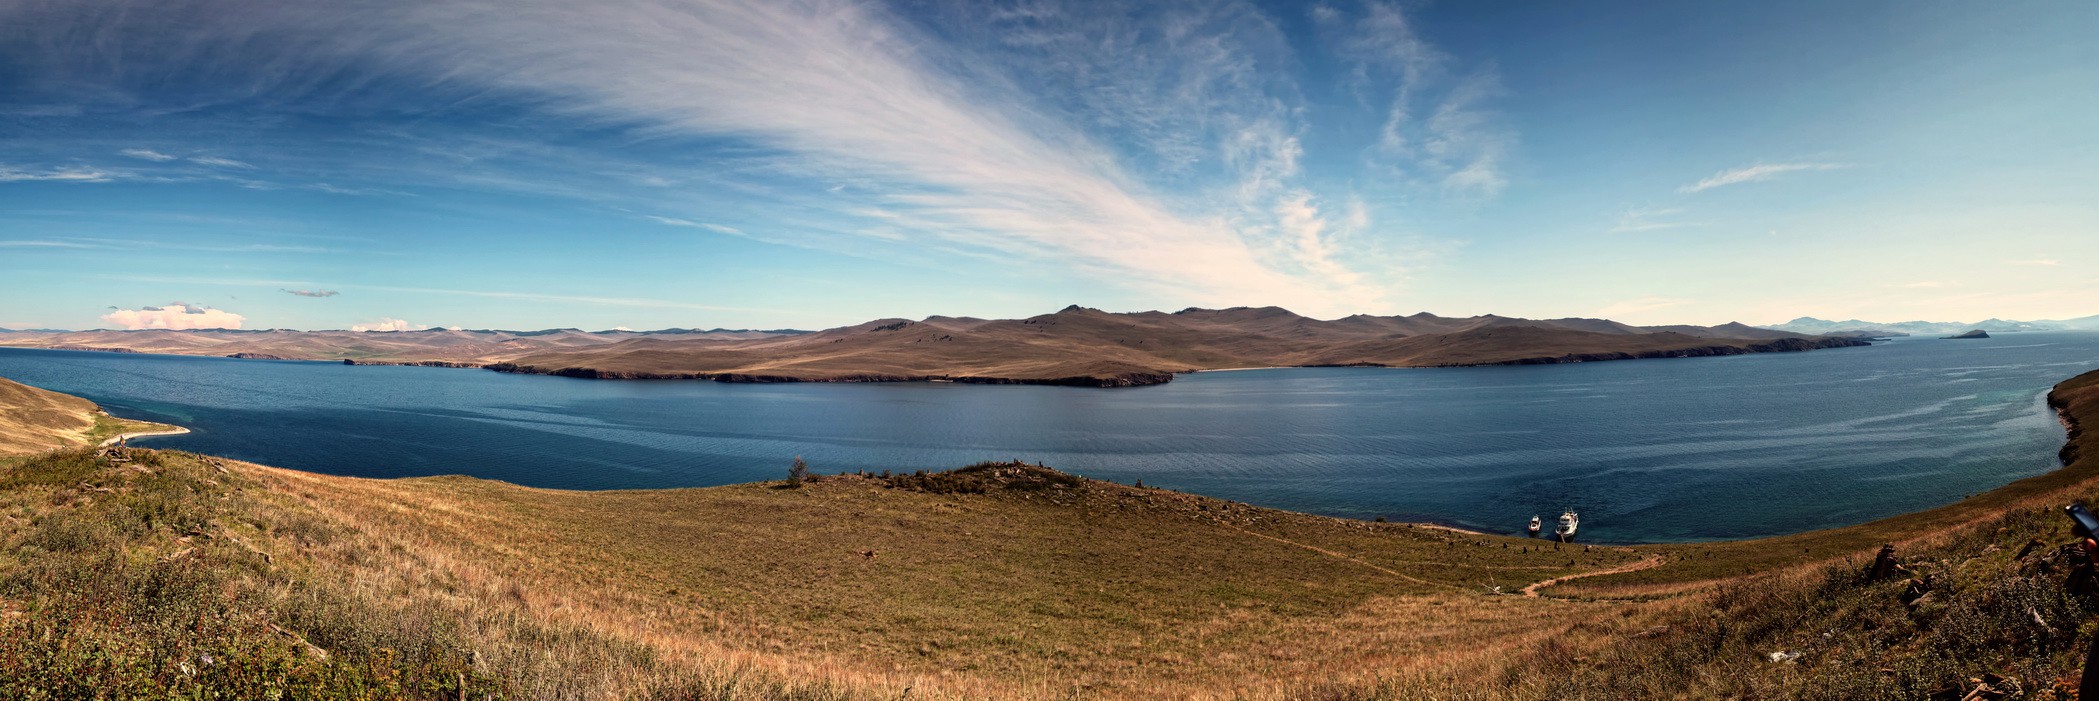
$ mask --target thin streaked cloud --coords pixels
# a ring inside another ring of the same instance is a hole
[[[0,240],[0,247],[25,248],[91,249],[105,247],[93,244],[70,241],[38,240]]]
[[[1745,183],[1767,181],[1788,173],[1807,171],[1824,171],[1848,168],[1849,164],[1816,162],[1797,162],[1792,163],[1760,164],[1719,172],[1698,182],[1678,188],[1678,192],[1684,194],[1696,193],[1720,187]]]
[[[255,167],[245,162],[222,157],[210,156],[201,156],[188,159],[190,162],[202,165],[222,168],[251,169]]]
[[[330,289],[361,290],[402,293],[476,297],[483,298],[572,303],[609,306],[728,311],[779,312],[772,309],[711,305],[661,299],[557,294],[493,290],[474,290],[404,286],[325,283],[315,281],[167,276],[103,275],[103,279],[169,284],[275,288],[305,288],[322,287]]]
[[[63,166],[47,168],[21,168],[0,164],[0,182],[28,182],[39,181],[93,183],[104,183],[113,181],[119,178],[122,174],[87,166]]]
[[[175,160],[179,157],[148,149],[126,149],[119,152],[121,155],[156,162],[165,162]]]

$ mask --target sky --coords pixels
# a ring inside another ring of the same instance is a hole
[[[2070,318],[2099,314],[2099,27],[2099,4],[2084,2],[1143,2],[923,0],[0,0],[0,328],[820,328],[895,316],[1025,317],[1076,304],[1113,311],[1275,305],[1325,319],[1356,313],[1606,317],[1634,323],[1777,323],[1799,316],[1882,321]]]

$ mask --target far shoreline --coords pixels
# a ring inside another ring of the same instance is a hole
[[[0,349],[12,349],[70,353],[107,353],[127,355],[336,364],[351,366],[425,367],[488,370],[504,374],[552,376],[596,380],[682,380],[740,384],[835,383],[847,384],[932,383],[1057,386],[1104,389],[1119,389],[1168,384],[1181,375],[1215,372],[1347,367],[1394,369],[1443,369],[1575,364],[1621,361],[1727,357],[1776,353],[1797,353],[1871,346],[1870,342],[1838,337],[1815,337],[1815,342],[1785,343],[1749,343],[1739,346],[1709,346],[1662,351],[1581,353],[1470,363],[1403,365],[1372,363],[1317,364],[1135,371],[1106,376],[1029,377],[1023,378],[945,374],[906,374],[865,373],[819,377],[739,372],[658,372],[617,371],[586,367],[549,368],[520,365],[513,361],[479,362],[433,360],[326,359],[230,354],[144,352],[122,347],[55,347],[0,345]]]

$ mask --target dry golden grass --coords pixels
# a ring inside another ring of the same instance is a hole
[[[24,385],[0,377],[0,455],[37,453],[60,448],[95,444],[119,434],[173,429],[167,425],[110,417],[89,400]]]
[[[892,488],[873,476],[823,477],[798,490],[770,484],[637,492],[560,492],[461,478],[372,481],[238,465],[234,469],[400,555],[376,562],[393,580],[433,579],[468,597],[647,646],[698,670],[726,663],[783,679],[818,680],[881,697],[1013,698],[1289,697],[1315,686],[1497,667],[1495,650],[1534,639],[1538,620],[1618,616],[1619,606],[1488,595],[1488,585],[1512,591],[1529,582],[1635,559],[1619,549],[1550,548],[1530,541],[1310,517],[1163,491],[1077,481],[1069,488],[939,495]]]

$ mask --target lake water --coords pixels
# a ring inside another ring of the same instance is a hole
[[[196,432],[146,443],[325,473],[386,477],[461,473],[541,487],[592,489],[703,486],[780,478],[797,454],[821,471],[945,469],[983,460],[1022,459],[1097,478],[1154,485],[1274,507],[1350,517],[1425,520],[1512,533],[1535,513],[1550,521],[1565,507],[1582,511],[1584,536],[1598,542],[1651,542],[1763,536],[1848,524],[1939,505],[2056,467],[2063,432],[2042,399],[2051,384],[2099,366],[2099,333],[2023,333],[1976,341],[1906,339],[1860,348],[1714,358],[1451,369],[1312,368],[1198,373],[1162,386],[1123,389],[937,384],[727,384],[691,381],[600,381],[467,370],[0,348],[0,376],[93,399],[116,414],[180,424]]]

